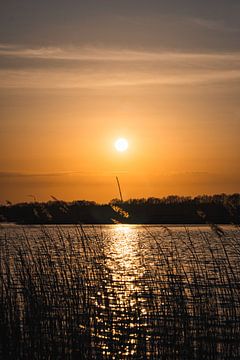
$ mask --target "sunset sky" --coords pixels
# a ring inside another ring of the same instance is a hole
[[[239,145],[240,123],[240,0],[212,0],[208,1],[178,0],[47,0],[9,0],[0,2],[0,202],[32,201],[32,194],[39,200],[50,200],[51,195],[64,200],[84,199],[106,202],[119,196],[115,176],[120,178],[124,199],[136,197],[165,196],[170,194],[187,195],[240,192],[240,156]],[[129,147],[127,151],[120,153],[114,148],[114,141],[121,136],[129,140]]]

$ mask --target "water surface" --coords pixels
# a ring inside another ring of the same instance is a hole
[[[238,359],[240,355],[238,341],[239,337],[240,303],[239,293],[240,283],[240,233],[238,227],[228,226],[212,229],[207,226],[161,226],[122,225],[85,226],[18,226],[8,225],[0,227],[1,238],[2,258],[8,254],[17,287],[23,286],[21,274],[23,262],[19,262],[19,255],[28,259],[29,268],[36,284],[36,293],[49,307],[43,311],[40,327],[46,326],[44,315],[48,315],[56,328],[56,333],[53,337],[55,344],[65,343],[64,358],[75,358],[85,352],[87,358],[108,359],[203,359]],[[23,319],[26,318],[26,299],[20,291],[19,300]],[[88,340],[88,349],[78,350],[84,335]],[[39,284],[39,276],[44,277],[44,286]],[[69,340],[73,333],[76,338]],[[37,349],[38,345],[32,344]]]

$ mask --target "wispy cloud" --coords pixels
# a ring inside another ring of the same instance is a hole
[[[120,86],[132,86],[153,84],[160,85],[186,85],[216,82],[234,81],[240,79],[240,52],[230,53],[196,53],[156,51],[149,51],[90,47],[76,48],[72,47],[60,48],[49,47],[35,48],[28,48],[0,43],[0,58],[13,58],[17,61],[31,59],[36,63],[36,67],[29,66],[13,68],[9,67],[0,70],[0,87],[5,88],[90,88]],[[42,59],[47,60],[52,64],[50,68],[41,63]],[[54,63],[64,59],[64,63],[55,68]],[[75,66],[72,66],[72,61],[76,62]]]
[[[183,74],[165,74],[150,72],[131,72],[130,74],[122,72],[116,72],[112,73],[108,72],[99,74],[94,73],[90,74],[82,73],[60,71],[20,70],[18,71],[0,71],[0,88],[16,88],[49,89],[72,89],[77,88],[81,89],[90,88],[117,87],[130,86],[153,85],[189,85],[209,83],[227,82],[240,80],[240,70],[208,71]]]
[[[236,61],[240,62],[240,52],[227,52],[213,53],[209,52],[205,53],[197,53],[173,51],[144,51],[140,49],[133,50],[116,48],[116,49],[87,46],[81,47],[73,47],[69,46],[64,48],[56,47],[25,48],[23,46],[7,44],[0,44],[0,56],[37,59],[62,60],[96,61],[122,61],[126,62],[137,61],[189,61],[193,60],[204,61]]]
[[[3,179],[8,179],[29,178],[49,178],[70,177],[75,177],[79,178],[80,176],[81,178],[88,177],[86,178],[93,177],[100,177],[98,176],[105,177],[109,177],[110,176],[115,178],[115,174],[118,173],[125,173],[125,171],[121,170],[110,170],[112,171],[102,169],[101,171],[67,171],[45,172],[41,172],[37,173],[31,172],[13,172],[15,171],[9,172],[0,172],[0,180]]]
[[[77,172],[71,171],[73,172],[59,172],[49,173],[51,172],[43,173],[31,173],[13,172],[0,172],[0,179],[3,178],[22,178],[48,177],[55,177],[71,175],[76,174],[74,175],[78,174],[79,175],[83,173],[81,172]]]
[[[240,31],[239,27],[229,26],[229,24],[227,24],[222,20],[217,20],[201,18],[190,18],[187,20],[193,23],[200,27],[203,28],[214,31],[219,32],[232,33],[236,33]]]

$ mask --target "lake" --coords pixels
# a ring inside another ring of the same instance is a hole
[[[4,358],[27,359],[222,359],[240,359],[240,246],[240,229],[236,226],[158,226],[126,225],[79,226],[75,225],[49,226],[20,226],[7,224],[0,227],[1,269],[1,331],[3,335],[0,350]]]

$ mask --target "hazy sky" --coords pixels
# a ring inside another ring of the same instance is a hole
[[[40,200],[49,200],[51,195],[66,200],[85,199],[103,202],[118,196],[115,175],[120,178],[124,198],[136,197],[163,196],[170,194],[189,195],[225,192],[240,192],[239,141],[240,117],[240,0],[181,1],[141,0],[98,0],[92,1],[68,0],[9,0],[0,2],[0,201],[30,201],[33,194]],[[129,141],[129,150],[121,154],[116,152],[113,145],[115,138],[125,136]]]

